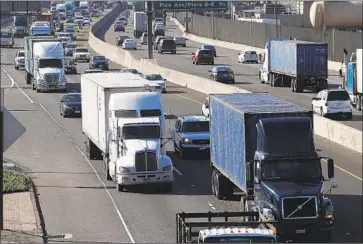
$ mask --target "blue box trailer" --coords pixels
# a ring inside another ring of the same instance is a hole
[[[306,109],[297,105],[268,93],[238,93],[234,94],[216,94],[210,96],[210,148],[211,164],[243,192],[247,192],[247,188],[246,177],[247,177],[246,166],[247,162],[254,160],[255,152],[257,148],[257,125],[260,119],[270,118],[295,117],[307,117],[312,121],[313,117],[313,113]],[[276,150],[275,146],[280,150],[285,150],[287,154],[297,153],[293,151],[305,147],[306,150],[310,150],[311,144],[307,136],[310,131],[302,131],[294,125],[290,125],[290,128],[281,127],[282,131],[275,130],[276,136],[269,139],[270,150]],[[291,135],[295,136],[295,141],[291,140]]]
[[[268,53],[268,61],[269,79],[272,86],[290,86],[294,92],[302,92],[306,88],[312,88],[317,91],[328,88],[327,77],[328,79],[328,47],[327,43],[320,43],[297,40],[274,40],[269,42]]]
[[[346,88],[347,92],[351,95],[355,95],[358,93],[357,88],[356,68],[356,62],[349,62],[347,65],[347,71]]]

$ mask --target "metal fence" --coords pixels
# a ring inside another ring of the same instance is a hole
[[[341,62],[343,61],[343,49],[345,48],[350,53],[358,48],[362,48],[362,32],[356,32],[340,31],[332,29],[326,29],[324,37],[322,30],[318,29],[300,27],[247,22],[203,16],[194,14],[189,14],[190,21],[188,24],[188,31],[195,35],[224,41],[238,43],[250,46],[254,46],[260,48],[264,48],[267,40],[270,37],[283,36],[289,36],[294,37],[300,40],[319,42],[323,41],[328,43],[329,53],[329,60]],[[175,14],[176,18],[185,25],[185,13],[181,12]]]

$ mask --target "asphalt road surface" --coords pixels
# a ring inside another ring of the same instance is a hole
[[[141,189],[136,193],[117,192],[114,183],[106,181],[101,161],[89,161],[85,159],[85,137],[82,133],[80,118],[61,118],[59,111],[60,93],[35,93],[25,84],[24,71],[16,71],[12,63],[15,51],[23,45],[22,40],[16,40],[17,47],[13,49],[1,49],[1,78],[5,84],[16,84],[6,91],[6,108],[26,127],[26,133],[7,151],[5,156],[21,163],[34,178],[39,191],[39,196],[45,221],[45,227],[51,242],[61,241],[52,236],[66,234],[71,238],[63,241],[80,242],[147,242],[170,243],[175,242],[175,214],[179,212],[238,211],[239,199],[228,201],[217,200],[211,193],[210,180],[210,172],[207,159],[200,157],[188,160],[181,160],[173,153],[170,143],[166,146],[176,168],[174,188],[172,194],[158,193],[150,189]],[[325,139],[315,137],[316,145],[322,154],[334,158],[336,167],[336,180],[339,186],[333,190],[332,196],[336,213],[336,229],[334,235],[334,242],[362,242],[362,156],[333,143],[329,144]],[[201,104],[206,96],[202,94],[167,82],[168,92],[162,96],[166,113],[176,116],[201,113]],[[68,75],[69,91],[80,91],[80,75]],[[88,68],[88,64],[78,63],[79,74]],[[167,121],[167,128],[172,128],[175,120]],[[115,64],[111,64],[111,69],[121,69]]]
[[[258,71],[262,64],[243,64],[239,63],[237,58],[238,52],[234,50],[218,47],[216,47],[217,51],[217,57],[215,60],[215,65],[231,65],[235,73],[236,81],[235,86],[254,92],[268,92],[307,108],[311,109],[311,99],[317,94],[310,91],[298,94],[292,92],[290,88],[276,87],[272,87],[268,84],[261,84],[258,78]],[[182,72],[194,75],[201,77],[208,78],[208,71],[214,66],[210,65],[199,65],[197,66],[192,64],[192,54],[203,44],[191,41],[187,41],[187,47],[177,47],[177,52],[175,55],[171,54],[159,54],[154,50],[154,56],[156,59],[159,66],[165,67]],[[111,27],[106,36],[107,42],[116,45],[116,38],[121,35],[127,35],[133,38],[133,15],[130,14],[128,26],[126,28],[126,32],[113,32],[113,26]],[[360,130],[362,130],[362,112],[354,110],[352,120],[348,121],[343,118],[335,118],[341,121],[340,122]],[[180,30],[172,21],[167,20],[166,29],[166,36],[181,36],[182,32]],[[336,88],[342,83],[336,71],[329,71],[329,88]],[[147,45],[138,44],[138,50],[129,51],[137,58],[148,58]]]

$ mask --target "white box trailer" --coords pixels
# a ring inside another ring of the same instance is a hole
[[[92,73],[90,74],[82,74],[81,79],[82,109],[82,129],[83,131],[90,141],[90,147],[93,147],[92,142],[103,154],[108,152],[108,149],[106,141],[107,132],[109,127],[109,112],[110,98],[112,94],[120,94],[128,92],[157,92],[159,89],[159,85],[151,83],[139,75],[127,73]],[[166,121],[162,110],[162,120]],[[101,155],[95,158],[101,159]],[[112,99],[117,99],[114,95]]]

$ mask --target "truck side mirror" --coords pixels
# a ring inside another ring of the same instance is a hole
[[[329,158],[330,159],[327,159],[328,174],[328,178],[330,179],[334,178],[334,160]]]
[[[339,76],[341,76],[342,78],[343,72],[342,74],[342,69],[339,69]]]
[[[344,47],[343,51],[346,56],[348,53],[346,49]]]

